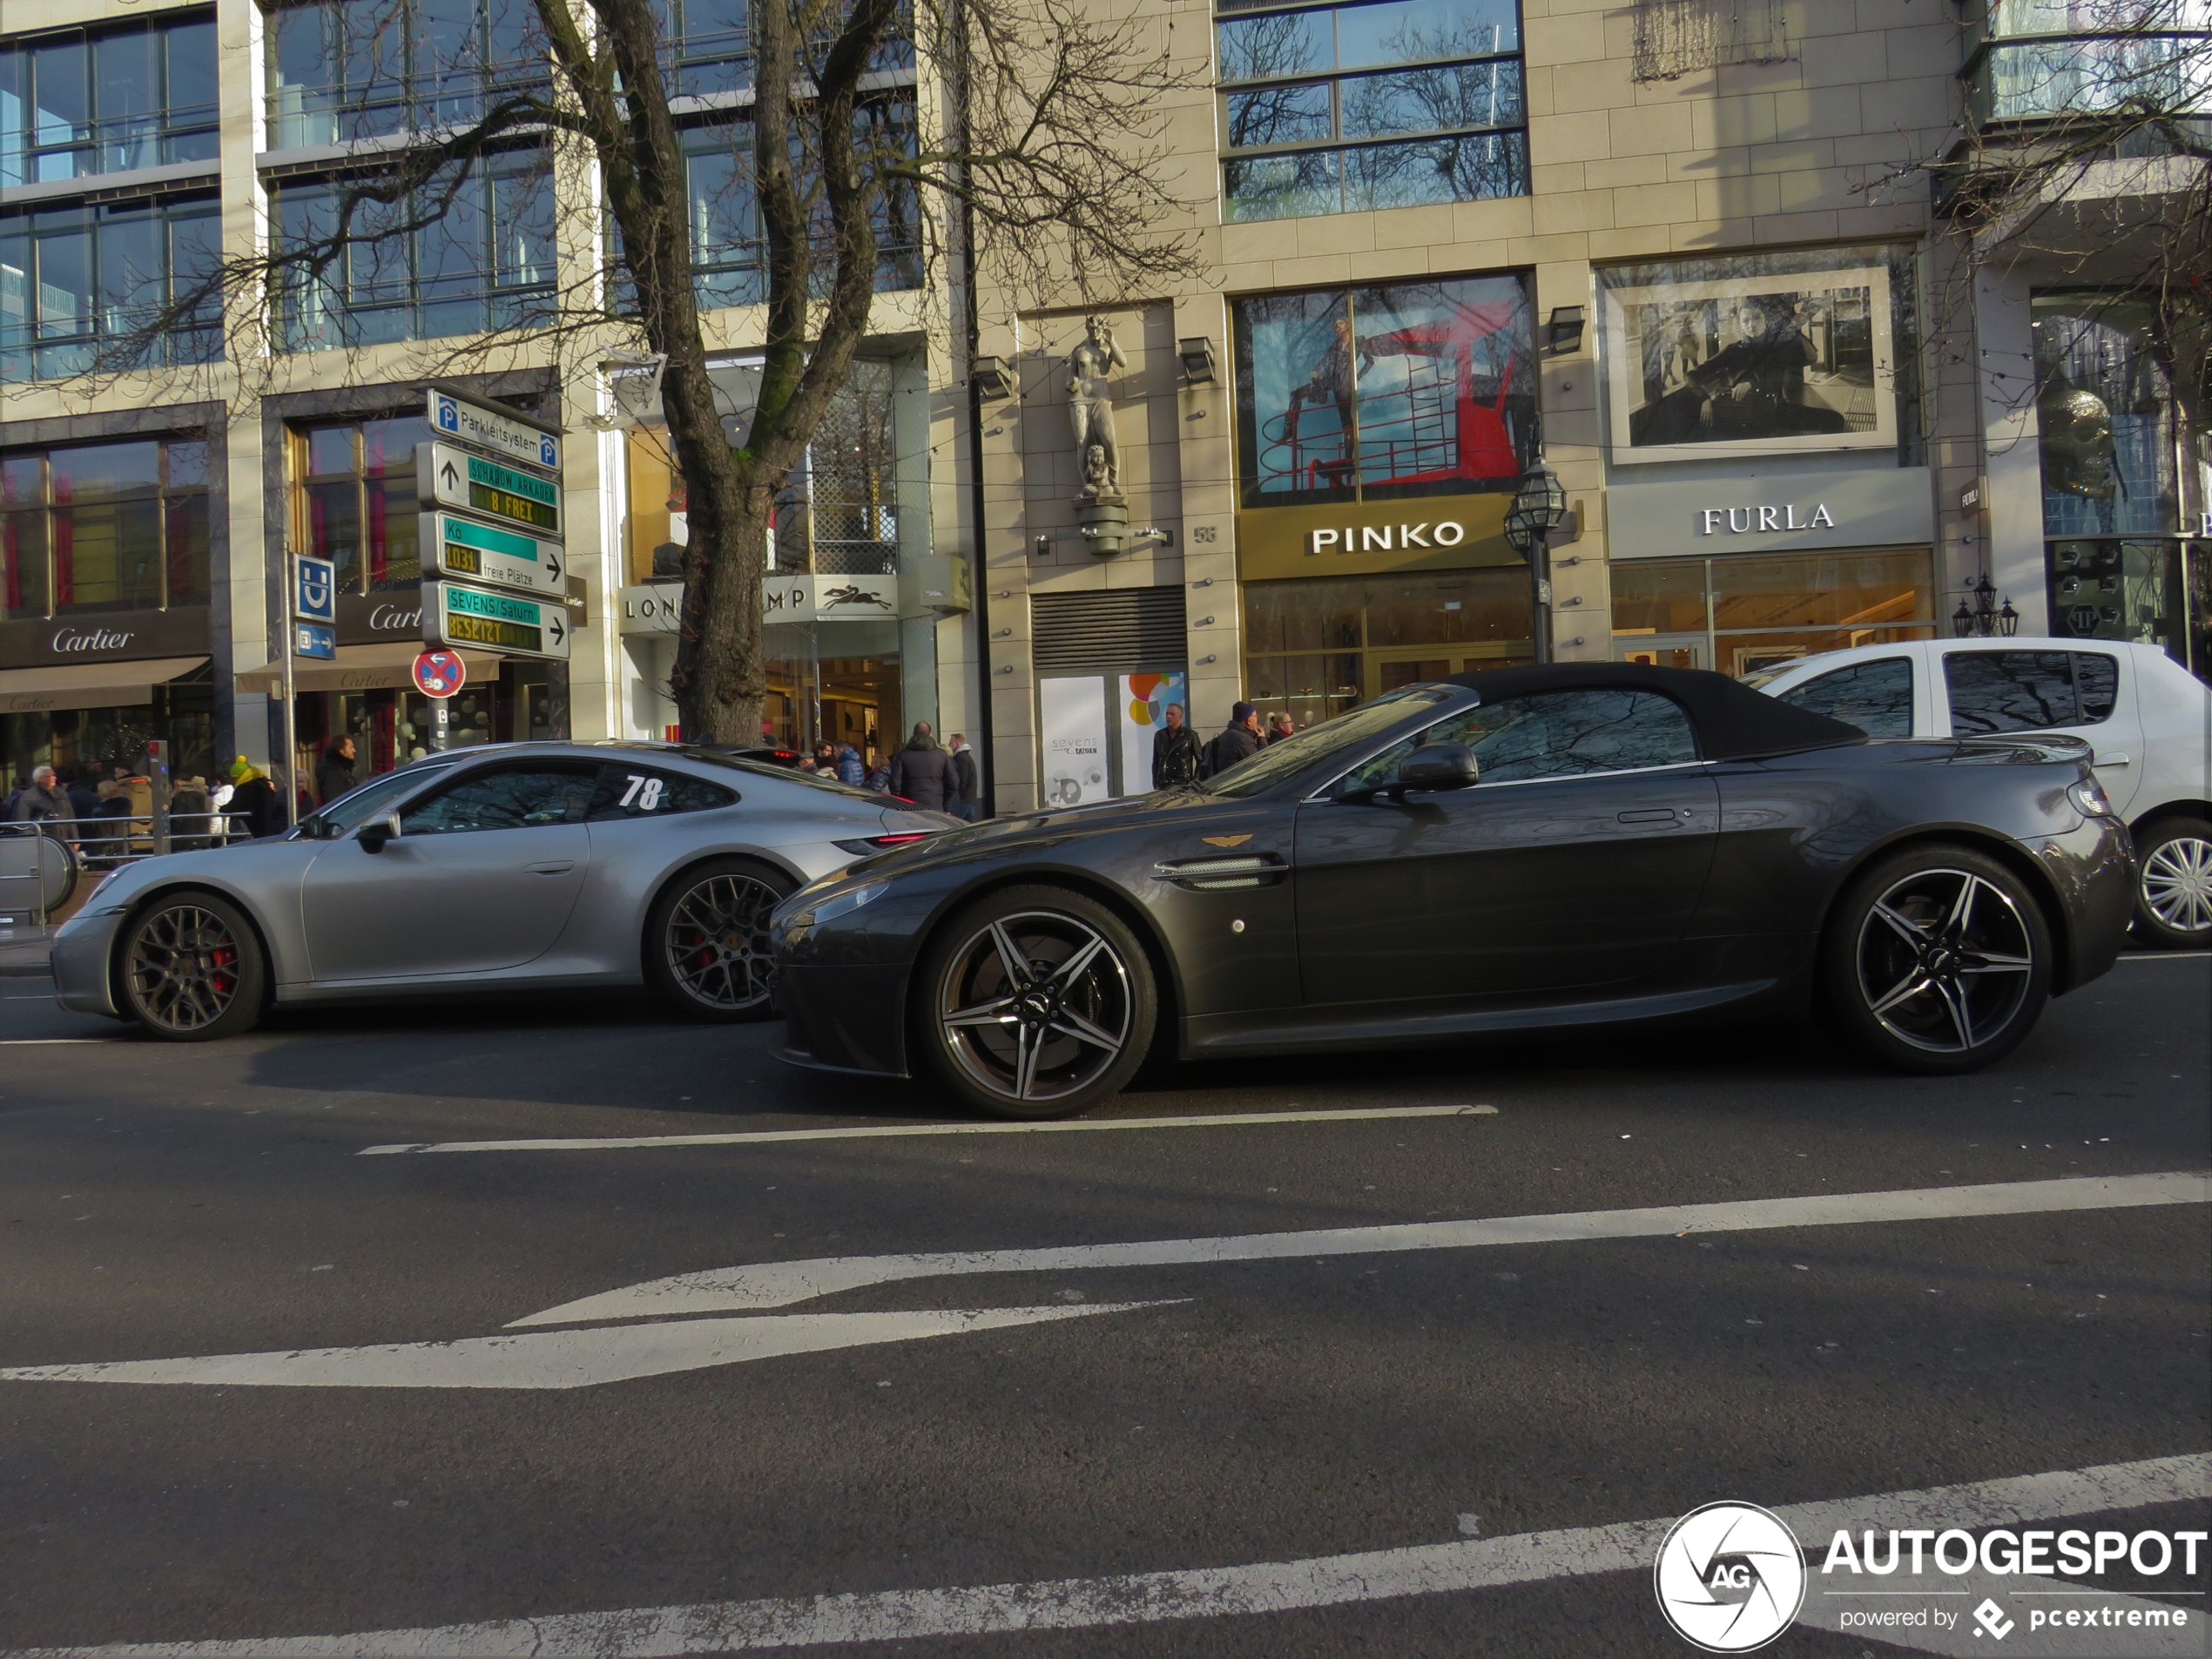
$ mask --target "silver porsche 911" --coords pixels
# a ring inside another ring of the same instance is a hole
[[[536,743],[479,747],[435,756],[372,779],[278,837],[141,860],[110,877],[55,936],[51,967],[62,1007],[137,1021],[158,1037],[190,1042],[246,1031],[268,1004],[648,983],[685,1013],[706,1020],[755,1019],[769,1012],[774,968],[766,918],[782,897],[863,857],[959,825],[955,819],[815,777],[698,747],[664,743]]]

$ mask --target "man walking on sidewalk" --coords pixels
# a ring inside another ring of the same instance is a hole
[[[1258,752],[1264,745],[1255,705],[1240,700],[1233,705],[1231,719],[1224,730],[1205,746],[1201,777],[1211,779]]]
[[[1185,723],[1184,706],[1179,704],[1169,704],[1163,712],[1164,725],[1155,735],[1152,756],[1152,785],[1155,789],[1186,787],[1200,780],[1203,759],[1199,740]]]

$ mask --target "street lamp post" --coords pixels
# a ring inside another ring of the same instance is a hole
[[[1567,512],[1566,495],[1557,477],[1540,455],[1522,479],[1505,521],[1504,532],[1510,544],[1529,562],[1532,583],[1532,633],[1534,661],[1541,664],[1553,661],[1552,606],[1548,536],[1564,522]]]

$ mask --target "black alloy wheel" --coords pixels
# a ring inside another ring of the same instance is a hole
[[[732,1022],[761,1019],[771,1014],[776,964],[767,922],[774,907],[795,888],[783,875],[751,860],[725,858],[701,866],[681,875],[656,902],[646,928],[644,951],[649,972],[659,991],[683,1014],[700,1021]]]
[[[1939,1076],[1962,1073],[1985,1067],[2015,1046],[2033,1026],[2048,996],[2053,952],[2048,925],[2035,898],[2019,877],[1997,860],[1966,846],[1931,846],[1909,850],[1868,872],[1844,896],[1824,945],[1826,988],[1831,1008],[1848,1034],[1868,1054],[1898,1069]]]
[[[1108,908],[1081,894],[1059,888],[1030,887],[1001,890],[949,921],[927,952],[916,983],[916,1032],[941,1082],[968,1103],[1001,1117],[1033,1120],[1073,1116],[1118,1091],[1141,1065],[1151,1044],[1157,1013],[1157,994],[1150,962],[1129,927]]]
[[[2168,819],[2148,827],[2138,839],[2138,886],[2134,921],[2136,933],[2144,941],[2175,949],[2202,949],[2212,946],[2212,824],[2198,819]]]
[[[260,942],[241,914],[231,904],[209,894],[194,892],[163,897],[132,921],[124,931],[118,974],[124,1007],[145,1028],[157,1037],[177,1042],[206,1041],[243,1034],[260,1022],[267,987],[266,966]]]

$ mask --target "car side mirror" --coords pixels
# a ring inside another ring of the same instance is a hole
[[[1477,784],[1480,775],[1478,763],[1467,745],[1459,743],[1439,743],[1420,746],[1406,757],[1398,768],[1395,787],[1400,791],[1443,791],[1461,789]]]
[[[368,819],[362,824],[357,833],[357,838],[365,852],[374,854],[381,853],[388,840],[401,837],[402,832],[398,814],[395,812]]]

